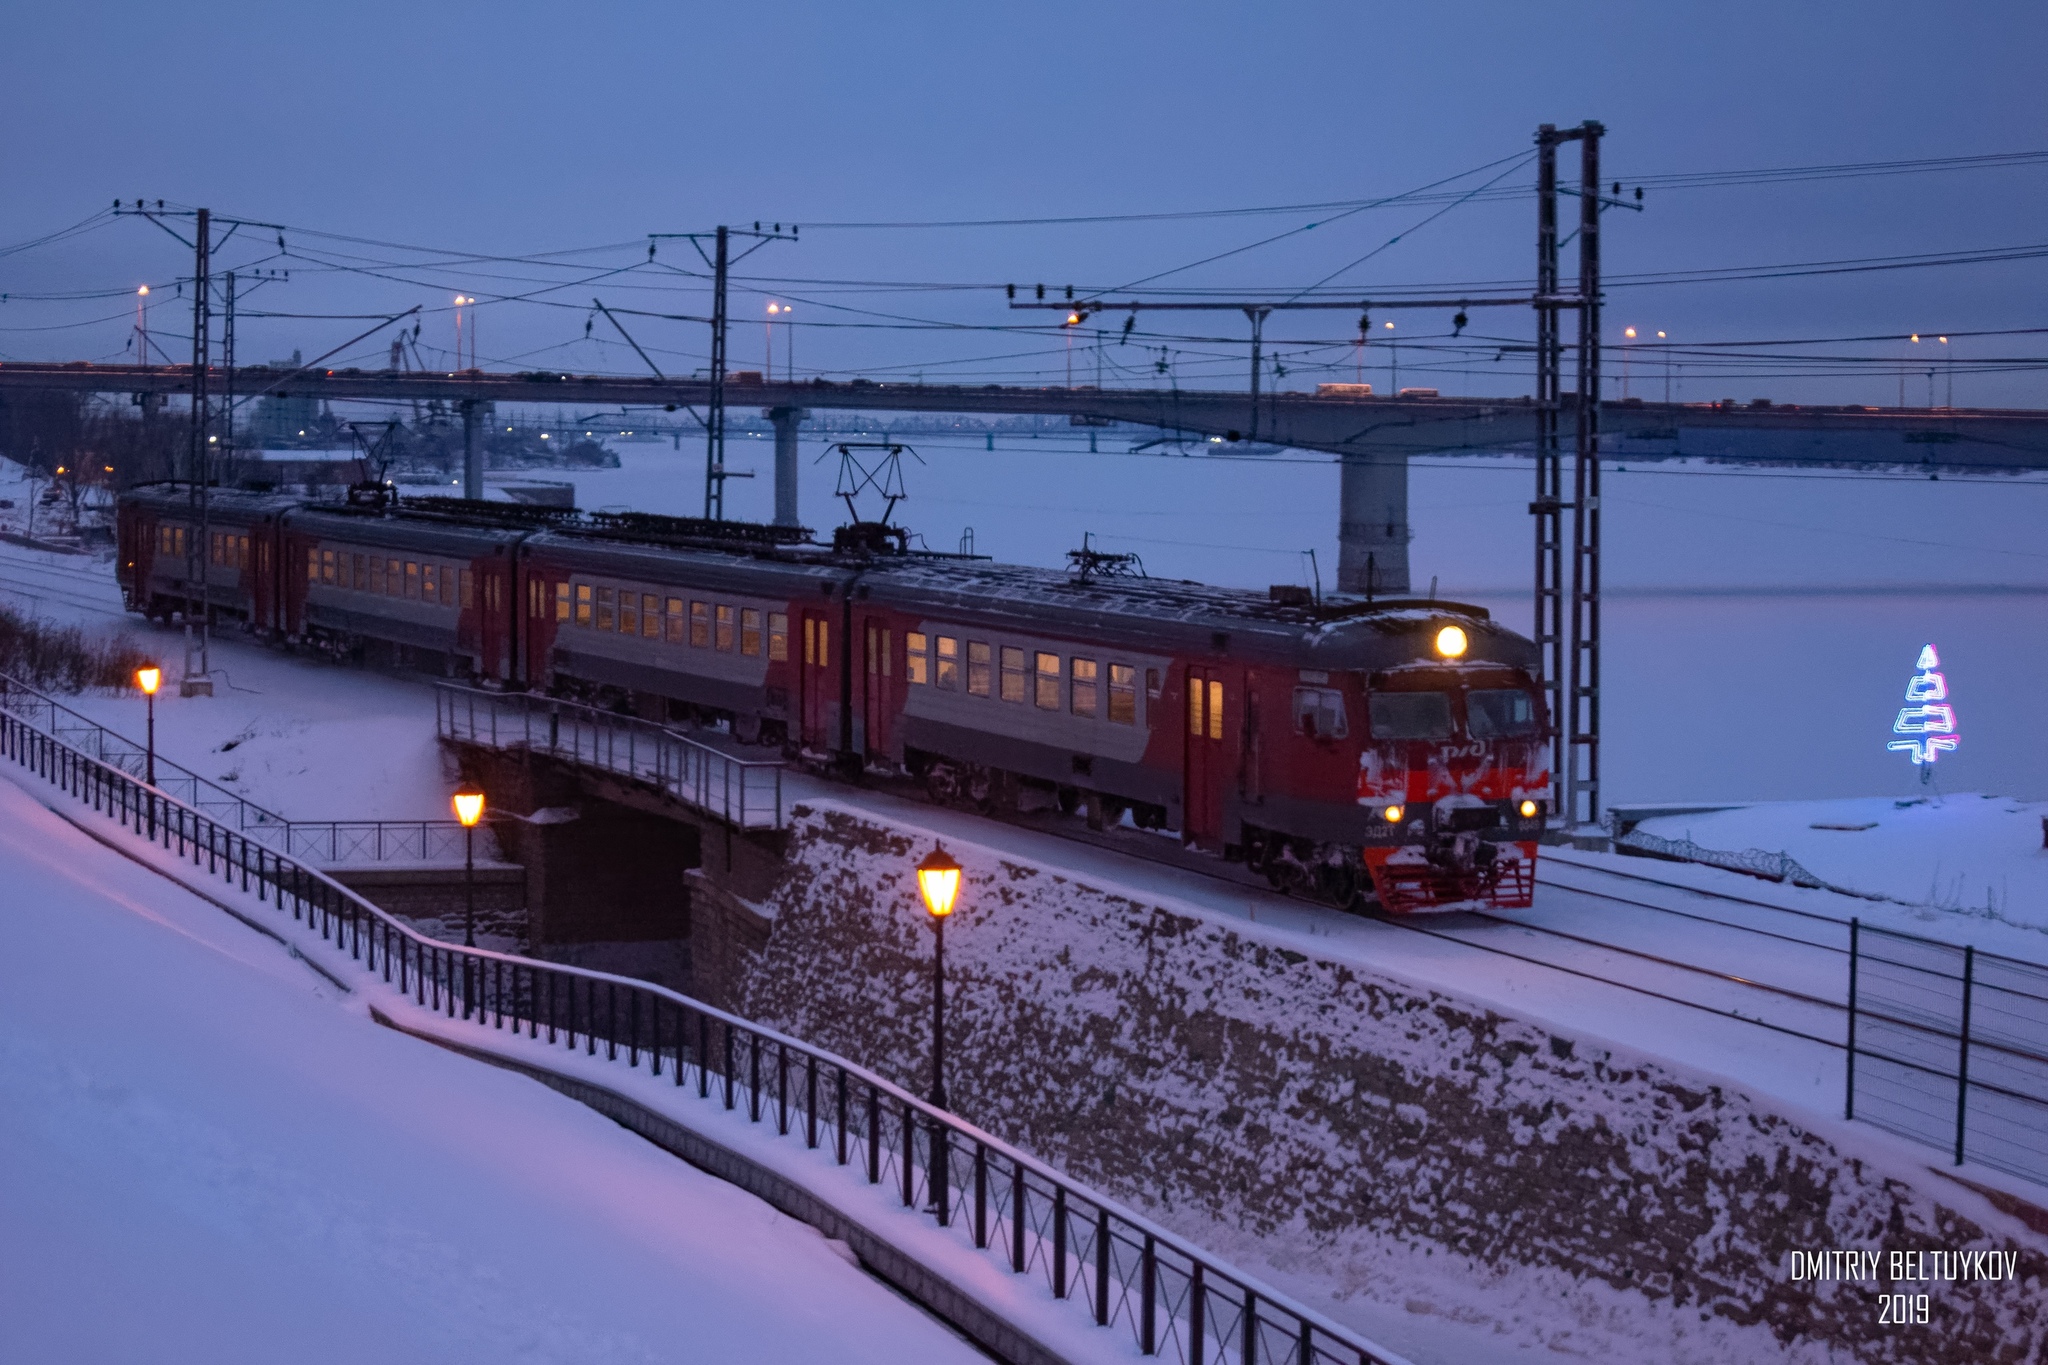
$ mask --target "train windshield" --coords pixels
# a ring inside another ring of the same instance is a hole
[[[1412,740],[1448,739],[1453,732],[1449,694],[1444,692],[1374,692],[1369,700],[1371,734],[1374,739]]]
[[[1528,693],[1519,689],[1483,689],[1470,691],[1467,696],[1467,726],[1469,735],[1475,739],[1517,738],[1531,736],[1537,733],[1533,701]]]

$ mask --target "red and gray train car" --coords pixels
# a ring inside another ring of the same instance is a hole
[[[970,559],[792,544],[769,529],[651,517],[607,518],[448,500],[330,504],[265,493],[216,491],[203,546],[184,488],[160,485],[130,490],[120,500],[120,576],[130,609],[167,620],[203,596],[215,618],[301,648],[628,707],[646,716],[723,724],[737,737],[852,770],[895,772],[923,780],[938,798],[992,809],[1034,799],[1180,834],[1186,843],[1252,863],[1276,884],[1345,904],[1369,897],[1393,911],[1462,904],[1526,906],[1549,798],[1548,749],[1535,646],[1474,607],[1437,602],[1323,603],[1136,576],[1064,573]]]

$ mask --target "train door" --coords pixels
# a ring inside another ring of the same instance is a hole
[[[893,631],[881,618],[869,618],[865,625],[863,707],[864,752],[872,759],[892,759],[894,697],[892,651]]]
[[[839,694],[837,678],[832,669],[833,633],[831,618],[822,612],[804,611],[803,616],[803,648],[800,675],[800,715],[802,743],[807,747],[829,751],[837,746],[835,722]]]
[[[1232,727],[1229,721],[1230,707],[1237,703],[1236,689],[1223,670],[1190,665],[1186,675],[1186,749],[1182,834],[1184,841],[1214,847],[1223,841],[1223,796],[1231,778]]]
[[[478,623],[477,638],[479,673],[486,678],[509,681],[512,658],[511,624],[506,601],[506,561],[501,557],[476,560],[474,603]]]
[[[523,681],[530,687],[545,689],[550,680],[549,657],[557,629],[567,618],[570,606],[568,581],[553,582],[545,570],[531,569],[525,575],[526,593],[525,597],[526,627],[524,634]]]

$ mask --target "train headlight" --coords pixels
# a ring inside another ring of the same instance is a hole
[[[1526,819],[1533,819],[1538,815],[1540,808],[1536,801],[1524,799],[1519,806],[1519,814]]]
[[[1469,644],[1467,633],[1460,627],[1455,625],[1446,625],[1440,629],[1435,638],[1435,647],[1440,656],[1447,659],[1461,658],[1466,652]]]
[[[1385,820],[1391,824],[1397,824],[1401,822],[1405,814],[1405,810],[1403,806],[1397,804],[1386,807],[1383,813]]]

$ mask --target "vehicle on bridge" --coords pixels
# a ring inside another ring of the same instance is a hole
[[[912,550],[900,529],[861,523],[818,545],[801,528],[410,497],[371,484],[324,504],[277,493],[214,491],[203,533],[183,486],[151,485],[126,491],[119,502],[120,579],[129,608],[161,621],[204,609],[261,637],[346,660],[468,677],[485,686],[571,696],[659,721],[707,725],[833,771],[920,780],[934,800],[992,812],[1052,803],[1100,828],[1125,821],[1257,868],[1281,889],[1397,912],[1477,903],[1500,909],[1528,906],[1551,784],[1536,646],[1467,604],[1318,597],[1296,587],[1263,594],[1146,577],[1132,559],[1080,550],[1066,573]]]

